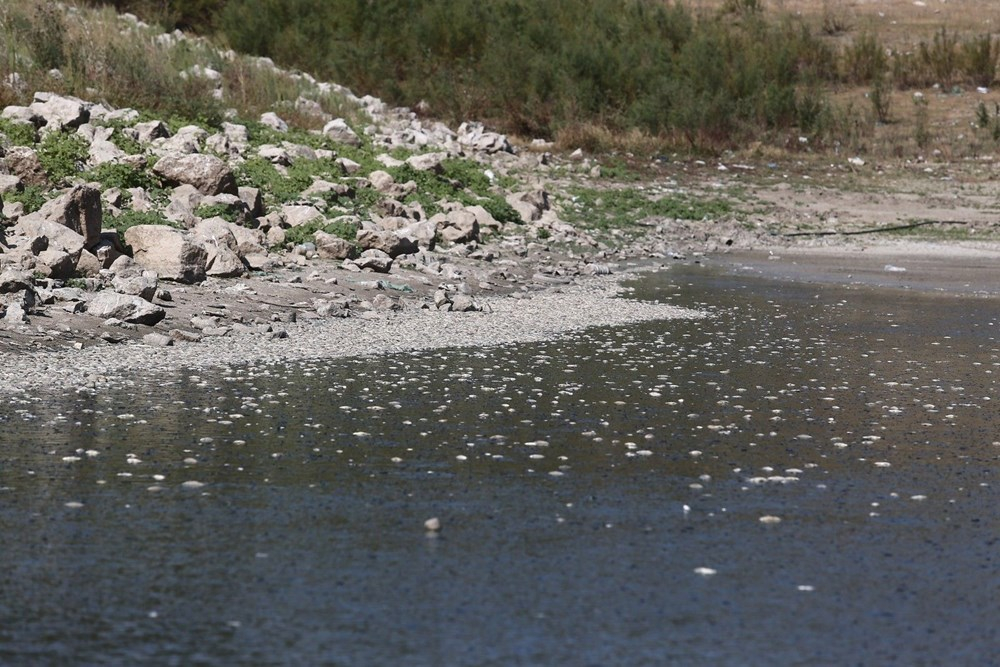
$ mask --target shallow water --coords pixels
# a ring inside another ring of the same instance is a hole
[[[11,404],[0,419],[0,664],[354,665],[667,664],[988,664],[1000,651],[995,629],[1000,617],[1000,431],[996,418],[1000,301],[773,282],[697,267],[676,267],[636,282],[634,296],[711,309],[712,317],[591,330],[552,342],[482,350],[452,350],[180,376],[106,395],[54,397]],[[425,535],[424,521],[434,516],[443,524],[437,537]]]

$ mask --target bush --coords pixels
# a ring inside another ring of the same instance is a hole
[[[219,217],[231,223],[237,223],[241,217],[238,211],[229,205],[222,203],[206,205],[199,206],[195,212],[195,216],[204,219]]]
[[[996,78],[997,59],[1000,54],[1000,46],[989,33],[964,41],[961,48],[965,71],[974,84],[978,86],[989,87]]]
[[[27,186],[20,192],[11,192],[4,195],[3,199],[5,203],[9,203],[18,202],[23,204],[26,213],[32,213],[40,209],[46,203],[47,199],[45,192],[42,188],[35,186]]]
[[[358,226],[352,222],[338,221],[329,222],[324,220],[315,220],[308,223],[291,228],[285,231],[285,241],[294,245],[314,241],[314,234],[319,231],[337,236],[353,243],[357,237]]]
[[[887,69],[888,61],[885,49],[875,36],[870,33],[863,33],[850,45],[844,51],[842,57],[843,69],[842,76],[845,81],[855,84],[866,84],[871,83],[884,74]]]
[[[180,225],[165,218],[159,213],[151,211],[126,211],[115,217],[104,217],[104,226],[113,229],[118,232],[119,238],[124,246],[124,234],[126,230],[132,227],[140,225],[162,225],[176,228],[180,228]]]
[[[41,142],[37,150],[39,160],[51,181],[58,182],[75,175],[79,174],[88,158],[89,146],[86,140],[77,134],[66,131],[55,131],[47,134]]]
[[[11,145],[20,146],[30,146],[38,142],[37,132],[34,126],[30,124],[14,122],[8,119],[0,119],[0,134],[3,134]]]
[[[157,180],[146,169],[139,169],[124,163],[106,162],[84,174],[87,179],[99,182],[105,189],[112,188],[118,188],[124,190],[131,188],[143,188],[147,190],[157,189],[159,185]]]

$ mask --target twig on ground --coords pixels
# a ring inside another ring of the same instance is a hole
[[[845,236],[871,234],[892,231],[897,231],[911,229],[923,226],[936,224],[943,225],[965,225],[969,222],[954,220],[949,221],[935,220],[926,220],[900,225],[893,225],[859,230],[843,231],[814,231],[785,233],[781,236],[789,237],[812,236],[832,236],[841,235]]]

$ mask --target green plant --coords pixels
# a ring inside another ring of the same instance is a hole
[[[984,34],[970,39],[962,43],[961,51],[965,70],[968,76],[976,85],[986,87],[990,86],[996,78],[997,61],[1000,54],[1000,46],[991,34]]]
[[[355,223],[343,221],[328,221],[319,219],[285,230],[285,242],[294,245],[306,242],[313,242],[315,233],[320,231],[337,236],[353,243],[356,239],[358,227]]]
[[[137,187],[152,190],[158,187],[158,182],[148,170],[138,168],[126,163],[106,162],[92,169],[83,175],[87,179],[99,182],[105,188],[118,188],[123,190]]]
[[[841,60],[843,69],[842,76],[848,82],[856,84],[872,83],[883,77],[887,69],[888,61],[885,48],[873,34],[867,32],[862,34],[844,49]]]
[[[883,76],[878,78],[873,82],[873,86],[868,94],[868,98],[875,116],[877,122],[884,124],[890,122],[891,100],[891,88],[885,77]]]
[[[88,157],[89,146],[85,139],[77,134],[66,131],[54,131],[45,135],[37,150],[38,158],[51,181],[56,182],[61,181],[80,172]]]
[[[4,118],[0,118],[0,131],[11,145],[20,146],[30,146],[36,143],[38,139],[36,129],[32,124],[15,122]]]
[[[18,202],[24,206],[25,213],[32,213],[38,210],[44,205],[47,200],[44,190],[37,186],[25,186],[23,190],[19,192],[13,192],[5,194],[3,198],[5,202],[11,203]]]
[[[216,203],[218,204],[203,205],[198,207],[194,214],[198,217],[204,219],[216,217],[220,217],[231,223],[235,223],[239,221],[240,217],[239,211],[224,203]]]
[[[126,230],[132,227],[140,225],[162,225],[176,228],[180,228],[179,224],[165,218],[162,214],[152,211],[137,211],[132,210],[125,211],[116,217],[108,218],[104,218],[104,224],[112,229],[116,230],[122,243],[124,244],[124,234]]]
[[[921,41],[919,49],[921,59],[928,68],[936,82],[947,88],[951,86],[959,68],[958,37],[952,33],[948,33],[947,29],[941,28],[935,34],[930,44]]]
[[[921,150],[925,149],[930,143],[931,137],[928,114],[928,104],[926,98],[922,95],[914,95],[913,100],[915,107],[914,111],[915,117],[915,133],[914,137],[917,145]]]
[[[732,207],[728,202],[718,199],[695,199],[680,195],[670,195],[654,198],[635,188],[601,190],[584,188],[574,188],[570,190],[572,198],[565,204],[567,219],[588,227],[602,230],[628,228],[649,217],[663,217],[687,220],[699,220],[715,218],[732,212]]]
[[[56,2],[46,2],[37,4],[25,36],[32,58],[39,67],[45,70],[62,68],[66,61],[66,24],[62,9]]]
[[[299,159],[286,169],[286,174],[282,174],[275,166],[266,159],[255,157],[246,161],[237,168],[237,178],[240,183],[259,188],[267,198],[280,203],[292,201],[299,198],[303,190],[307,188],[318,178],[336,180],[340,176],[339,168],[329,161]]]

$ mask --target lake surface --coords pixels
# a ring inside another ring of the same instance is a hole
[[[1000,654],[1000,422],[997,417],[1000,302],[994,299],[776,282],[698,266],[678,266],[635,282],[633,296],[710,310],[712,317],[593,329],[547,343],[183,374],[113,392],[10,401],[0,417],[0,665],[775,665],[994,664]],[[441,532],[427,534],[424,521],[439,518]]]

